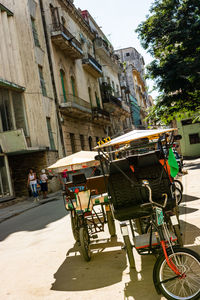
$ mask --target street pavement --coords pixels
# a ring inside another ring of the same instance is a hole
[[[88,263],[83,260],[75,243],[72,235],[69,214],[65,211],[61,195],[57,195],[54,200],[42,205],[27,206],[25,211],[18,212],[0,223],[0,268],[1,272],[0,289],[0,299],[11,300],[33,300],[37,299],[46,300],[112,300],[144,300],[164,300],[165,298],[156,294],[152,278],[153,266],[156,260],[154,256],[140,256],[134,251],[136,262],[136,270],[129,270],[125,251],[121,249],[122,245],[122,239],[118,223],[116,221],[117,237],[111,240],[106,226],[104,233],[99,234],[97,239],[92,242],[92,260]],[[184,176],[182,181],[184,185],[184,197],[180,209],[181,224],[184,234],[185,244],[192,249],[200,253],[200,170],[200,159],[185,162],[188,170],[188,175]],[[0,216],[3,209],[5,214],[5,208],[0,210]]]

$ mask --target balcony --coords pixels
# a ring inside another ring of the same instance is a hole
[[[111,55],[107,42],[105,41],[101,38],[96,38],[94,43],[95,49],[95,51],[98,56],[102,57],[105,62],[106,60],[106,63],[111,64]]]
[[[88,53],[88,57],[83,59],[82,58],[82,63],[84,70],[85,70],[89,73],[96,78],[98,78],[102,76],[102,68],[100,64],[96,61],[96,59],[89,54]]]
[[[83,58],[83,52],[82,47],[79,41],[69,32],[67,28],[60,23],[56,24],[52,24],[51,27],[51,38],[53,43],[63,51],[64,51],[66,55],[71,57],[73,59],[79,59]]]
[[[83,119],[92,119],[92,112],[90,103],[79,97],[71,94],[66,94],[66,102],[63,96],[61,96],[62,100],[62,102],[60,105],[60,110],[63,115],[69,116],[74,118]]]
[[[94,107],[93,109],[92,107],[92,112],[93,122],[99,124],[106,125],[110,124],[111,120],[110,121],[110,116],[109,112],[108,112],[105,110],[98,107]]]

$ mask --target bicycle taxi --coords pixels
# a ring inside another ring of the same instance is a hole
[[[135,263],[132,248],[134,247],[140,255],[156,254],[157,258],[153,272],[153,278],[155,287],[158,293],[163,295],[168,299],[200,299],[200,258],[197,253],[189,249],[183,247],[182,236],[180,230],[180,225],[178,217],[178,205],[177,188],[173,178],[176,174],[176,170],[178,166],[175,159],[172,154],[171,146],[175,140],[179,140],[182,137],[174,135],[174,129],[161,129],[157,130],[134,130],[130,132],[106,142],[100,142],[95,149],[99,152],[97,159],[107,164],[104,173],[108,175],[107,186],[112,210],[114,218],[119,221],[130,266],[134,269]],[[132,234],[130,239],[129,230]]]
[[[59,160],[53,165],[48,168],[57,173],[66,172],[70,176],[71,181],[64,183],[65,189],[63,196],[65,209],[70,212],[72,230],[74,238],[79,244],[81,249],[81,253],[84,259],[88,262],[91,258],[90,243],[91,238],[96,238],[98,233],[104,231],[105,224],[107,224],[111,236],[115,236],[115,225],[109,202],[107,190],[107,176],[100,175],[94,177],[96,169],[100,165],[99,161],[95,160],[95,156],[97,156],[98,152],[92,151],[81,151]]]

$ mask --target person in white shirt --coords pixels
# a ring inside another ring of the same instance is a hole
[[[41,171],[40,179],[41,183],[40,182],[41,186],[41,190],[43,194],[43,199],[47,198],[48,186],[48,178],[46,174],[44,169],[42,170]]]
[[[28,176],[28,180],[27,185],[30,185],[31,191],[34,198],[35,203],[36,202],[39,201],[38,193],[37,188],[37,182],[36,173],[34,173],[33,169],[30,169],[29,172]]]

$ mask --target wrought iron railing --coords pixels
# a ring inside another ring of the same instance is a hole
[[[109,112],[108,112],[101,108],[97,107],[93,107],[92,110],[94,117],[96,113],[97,114],[100,114],[105,116],[109,118],[110,116]]]
[[[69,42],[70,40],[71,44],[73,42],[76,46],[82,50],[82,48],[81,44],[70,32],[63,24],[59,23],[53,23],[51,26],[51,32],[61,31],[62,32],[67,36]]]

